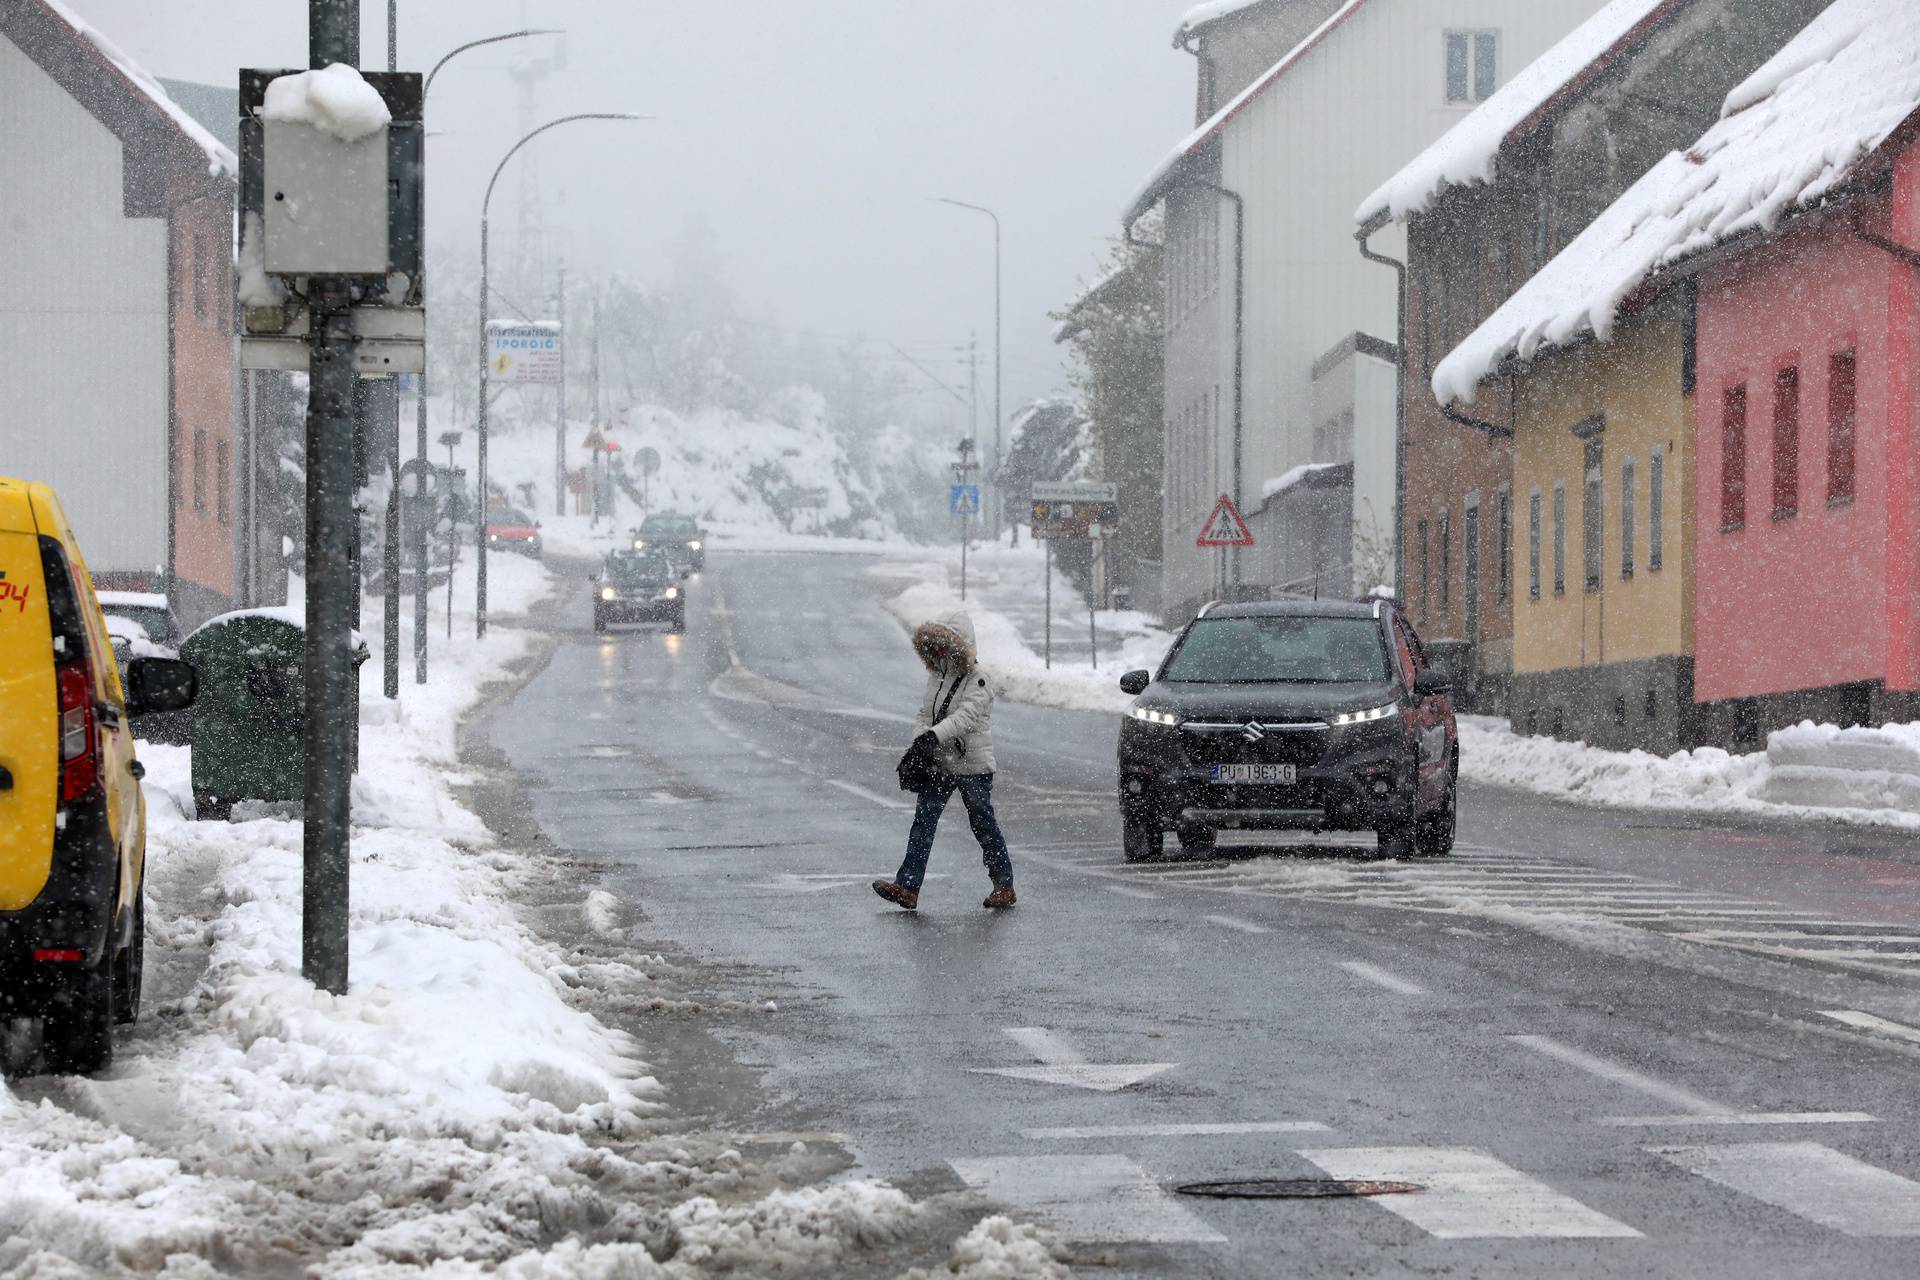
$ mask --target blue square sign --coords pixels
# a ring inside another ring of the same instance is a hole
[[[980,510],[980,486],[976,484],[952,484],[950,488],[950,514],[957,516],[971,516],[978,515]]]

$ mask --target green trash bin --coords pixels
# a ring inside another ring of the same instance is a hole
[[[299,611],[283,608],[233,612],[212,619],[189,636],[179,651],[199,672],[201,693],[193,708],[191,772],[197,815],[200,820],[227,820],[236,802],[300,802],[304,794],[304,764],[302,729],[304,717],[303,663],[305,632]],[[368,660],[367,645],[356,637],[355,666]]]

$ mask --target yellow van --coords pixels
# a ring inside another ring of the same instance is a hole
[[[111,1025],[137,1017],[142,973],[145,810],[129,717],[186,707],[197,693],[197,674],[188,663],[159,657],[130,661],[124,689],[89,575],[66,515],[50,487],[0,477],[0,1019],[39,1021],[41,1061],[53,1071],[92,1072],[111,1062]]]

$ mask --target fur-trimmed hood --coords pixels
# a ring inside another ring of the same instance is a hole
[[[930,673],[938,674],[952,670],[956,658],[958,668],[953,674],[965,674],[978,666],[974,627],[966,610],[957,610],[917,626],[912,635],[913,647]]]

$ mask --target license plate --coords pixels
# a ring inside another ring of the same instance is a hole
[[[1232,785],[1238,784],[1255,785],[1293,785],[1297,780],[1297,766],[1290,764],[1215,764],[1210,767],[1210,781],[1215,784]]]

